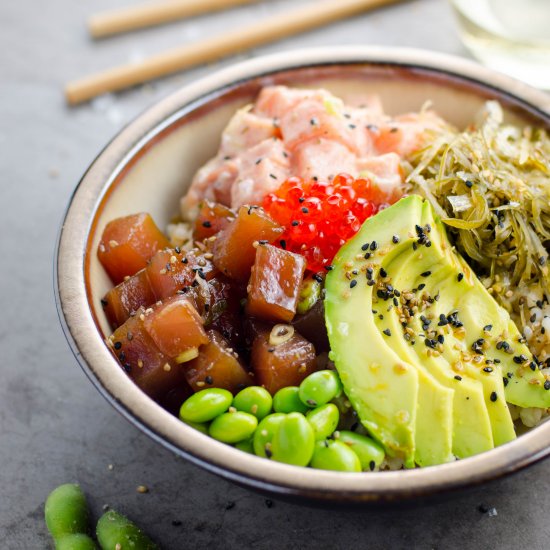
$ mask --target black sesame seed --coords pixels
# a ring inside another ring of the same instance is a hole
[[[438,335],[437,339],[440,344],[444,344],[444,342],[445,340],[443,335],[441,334],[439,335]]]
[[[305,198],[303,197],[299,197],[298,201],[300,204],[304,202],[305,200]]]
[[[302,207],[301,209],[302,213],[307,214],[309,213],[309,211],[307,207]]]
[[[371,279],[372,280],[368,280],[367,283],[368,286],[373,286],[375,285],[375,281]]]
[[[543,307],[543,301],[541,300],[537,300],[536,303],[536,305],[539,309]]]
[[[372,459],[369,463],[369,467],[370,471],[374,471],[374,470],[376,466],[374,459],[373,461]]]
[[[355,280],[350,281],[350,288],[354,288],[357,284],[357,280],[353,279]]]
[[[458,375],[456,375],[455,374],[454,379],[460,381],[462,380],[462,377]]]
[[[537,364],[533,361],[531,361],[529,366],[532,371],[536,371],[537,369]]]
[[[387,273],[385,269],[382,267],[381,267],[379,272],[381,277],[383,278],[387,277]]]
[[[101,305],[104,307],[108,306],[108,301],[104,299],[101,299]]]
[[[489,325],[484,326],[483,331],[486,332],[490,332],[492,330],[493,326],[491,324],[487,324]]]
[[[294,219],[291,223],[291,225],[295,227],[299,225],[299,221],[295,220]]]
[[[400,241],[400,240],[399,236],[395,235],[392,237],[392,241],[394,244],[398,244]]]
[[[505,388],[507,386],[509,382],[508,378],[504,377],[503,378],[503,384]]]
[[[121,349],[122,345],[122,343],[118,341],[114,343],[114,349],[117,350]]]
[[[366,270],[366,276],[368,280],[372,279],[373,273],[373,269],[372,267],[368,267]]]
[[[418,290],[420,291],[422,290],[427,286],[424,283],[422,283],[418,286]]]
[[[530,320],[531,323],[534,323],[536,320],[536,316],[537,318],[536,314],[532,314],[529,320]]]
[[[492,402],[496,402],[498,397],[497,393],[493,391],[490,395],[490,399]]]
[[[429,271],[422,272],[420,275],[423,277],[429,277],[431,275],[431,271],[427,270]]]
[[[474,184],[470,181],[468,179],[465,183],[468,188],[471,188],[473,185]]]
[[[461,282],[463,280],[464,276],[464,275],[462,272],[458,274],[457,277],[458,282]]]
[[[489,373],[493,372],[493,368],[491,367],[484,367],[483,370],[484,372]]]
[[[124,363],[126,359],[126,357],[124,351],[121,351],[118,356],[121,362]]]
[[[273,179],[277,179],[277,176],[271,173],[270,172],[269,177]]]
[[[550,390],[550,380],[546,380],[544,383],[544,389],[546,390]]]
[[[370,245],[370,250],[373,251],[377,249],[378,247],[378,243],[375,241],[373,241]]]
[[[331,271],[335,268],[331,265],[326,265],[328,266],[324,266],[324,269],[327,271]]]
[[[416,242],[413,242],[412,245],[413,250],[416,251],[418,247],[417,246]]]
[[[272,451],[266,446],[264,449],[265,454],[267,458],[271,458],[272,456]],[[267,505],[267,502],[266,503]]]
[[[313,279],[319,283],[321,283],[323,282],[323,278],[319,273],[318,275],[317,273],[313,275]]]
[[[383,330],[383,332],[386,336],[390,337],[391,336],[391,332],[390,329],[387,329]]]
[[[283,239],[279,241],[280,243],[281,248],[284,250],[286,250],[286,240]]]
[[[365,259],[369,259],[371,257],[371,253],[370,252],[366,252],[364,256]]]
[[[214,384],[213,383],[213,379],[212,376],[209,375],[205,377],[205,382],[210,385]]]
[[[211,222],[207,220],[202,223],[203,228],[204,227],[207,228],[211,228],[212,226]]]

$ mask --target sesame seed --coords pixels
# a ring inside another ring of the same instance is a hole
[[[391,336],[391,332],[390,329],[387,329],[383,330],[383,332],[386,336],[390,337]]]
[[[207,228],[211,228],[212,226],[211,222],[207,220],[202,223],[203,227]]]
[[[458,274],[457,277],[458,282],[461,282],[463,280],[464,276],[464,275],[462,272]]]
[[[454,379],[460,381],[462,380],[462,377],[458,375],[456,375],[455,374]]]
[[[431,275],[431,271],[427,270],[429,271],[422,272],[420,275],[423,277],[429,277]]]
[[[497,393],[493,391],[490,395],[490,399],[492,402],[496,402],[498,397]]]
[[[370,243],[366,243],[362,245],[361,248],[362,251],[365,251],[369,249]]]
[[[398,244],[400,241],[400,240],[399,236],[395,235],[392,237],[392,241],[394,244]]]
[[[350,285],[349,283],[350,288],[354,288],[357,284],[357,280],[353,279],[354,280],[350,281]]]

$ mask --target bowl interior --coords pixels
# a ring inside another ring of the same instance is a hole
[[[540,104],[532,105],[520,97],[499,91],[505,83],[513,87],[514,81],[502,79],[499,87],[492,86],[483,69],[469,64],[464,77],[453,73],[454,64],[461,63],[448,58],[444,63],[420,67],[415,63],[357,60],[355,55],[340,55],[341,62],[320,62],[316,53],[314,62],[301,64],[279,56],[274,62],[263,65],[259,59],[251,67],[226,71],[223,77],[198,83],[172,96],[137,119],[107,146],[84,177],[71,203],[60,238],[58,262],[59,303],[64,316],[66,332],[84,368],[92,380],[117,409],[150,435],[175,451],[227,477],[256,487],[314,498],[334,498],[347,501],[388,500],[439,491],[499,476],[532,462],[548,453],[534,432],[538,433],[546,443],[550,442],[550,423],[523,437],[522,446],[515,443],[453,464],[409,471],[362,475],[303,470],[246,455],[208,438],[184,425],[139,391],[122,371],[101,340],[111,333],[99,302],[112,285],[97,260],[96,251],[103,228],[113,218],[142,211],[150,213],[162,229],[179,213],[179,199],[185,192],[195,171],[217,152],[222,130],[236,109],[252,101],[264,85],[283,84],[298,87],[324,87],[346,100],[359,96],[379,95],[387,113],[396,114],[418,110],[428,101],[441,116],[461,128],[471,122],[486,100],[497,99],[503,104],[506,118],[514,123],[534,122],[547,127],[550,119],[542,113]]]
[[[197,105],[189,112],[185,109],[175,115],[168,124],[152,130],[147,138],[134,149],[111,182],[108,194],[98,209],[89,241],[89,270],[88,277],[89,299],[99,326],[105,336],[109,334],[109,328],[100,306],[100,299],[109,289],[111,285],[95,254],[104,226],[113,218],[143,211],[149,212],[160,227],[165,229],[172,219],[179,214],[179,199],[186,191],[196,170],[216,153],[224,127],[238,108],[253,101],[263,85],[283,84],[299,87],[323,87],[345,100],[350,100],[378,95],[382,100],[386,112],[393,115],[419,110],[428,101],[442,117],[461,128],[471,122],[485,101],[492,96],[487,90],[439,75],[405,69],[351,66],[347,68],[291,71],[251,80],[219,92],[214,98],[205,98],[205,102]],[[531,119],[533,114],[501,98],[509,108],[504,111],[508,120],[519,122]]]

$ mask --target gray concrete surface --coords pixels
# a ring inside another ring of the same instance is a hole
[[[227,60],[74,109],[65,107],[61,91],[64,81],[204,36],[289,8],[298,2],[275,0],[95,44],[87,38],[83,22],[90,13],[131,1],[3,0],[0,4],[0,238],[2,309],[0,326],[0,549],[31,550],[52,547],[42,519],[44,498],[53,487],[67,481],[79,481],[89,495],[95,516],[106,503],[130,515],[166,549],[262,549],[353,548],[394,549],[507,548],[542,549],[550,547],[550,525],[548,521],[550,461],[499,482],[434,503],[399,509],[353,511],[312,509],[277,501],[273,502],[218,478],[170,454],[120,417],[99,395],[78,367],[62,335],[55,310],[52,287],[52,261],[56,236],[63,211],[82,172],[107,140],[125,123],[156,100],[187,82],[235,60]],[[419,47],[467,56],[459,41],[448,5],[443,0],[416,0],[252,51],[250,56],[300,46],[365,43]],[[137,485],[148,485],[150,493],[138,494]]]

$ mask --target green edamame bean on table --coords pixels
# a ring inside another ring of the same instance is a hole
[[[289,386],[281,389],[276,392],[273,398],[273,408],[276,413],[289,413],[293,412],[306,413],[310,408],[300,400],[299,393],[299,388],[296,386]]]
[[[261,420],[271,412],[273,401],[271,394],[264,388],[260,386],[250,386],[240,391],[235,397],[233,401],[233,406],[239,411],[246,412],[254,415],[259,420]]]
[[[321,370],[311,374],[302,381],[299,387],[299,396],[301,401],[309,407],[313,408],[327,403],[338,396],[342,391],[342,386],[339,378],[336,372],[331,370]]]
[[[222,414],[214,419],[210,425],[209,430],[209,435],[215,439],[225,443],[236,443],[242,441],[251,437],[257,427],[258,423],[257,419],[254,415],[244,412],[236,411]]]
[[[66,535],[56,540],[55,550],[97,550],[97,546],[93,539],[87,535],[82,533],[76,533],[67,535]]]
[[[233,399],[233,395],[228,390],[217,388],[209,388],[200,391],[189,397],[182,405],[179,412],[180,419],[185,422],[201,423],[208,422],[228,410],[232,403]]]
[[[89,530],[89,517],[87,504],[85,496],[78,484],[65,484],[58,487],[51,492],[47,498],[45,505],[45,521],[49,531],[56,542],[66,535],[76,534],[80,533],[85,535]]]
[[[102,550],[138,550],[159,550],[159,547],[129,519],[114,510],[108,510],[98,521],[96,530],[97,538]]]

